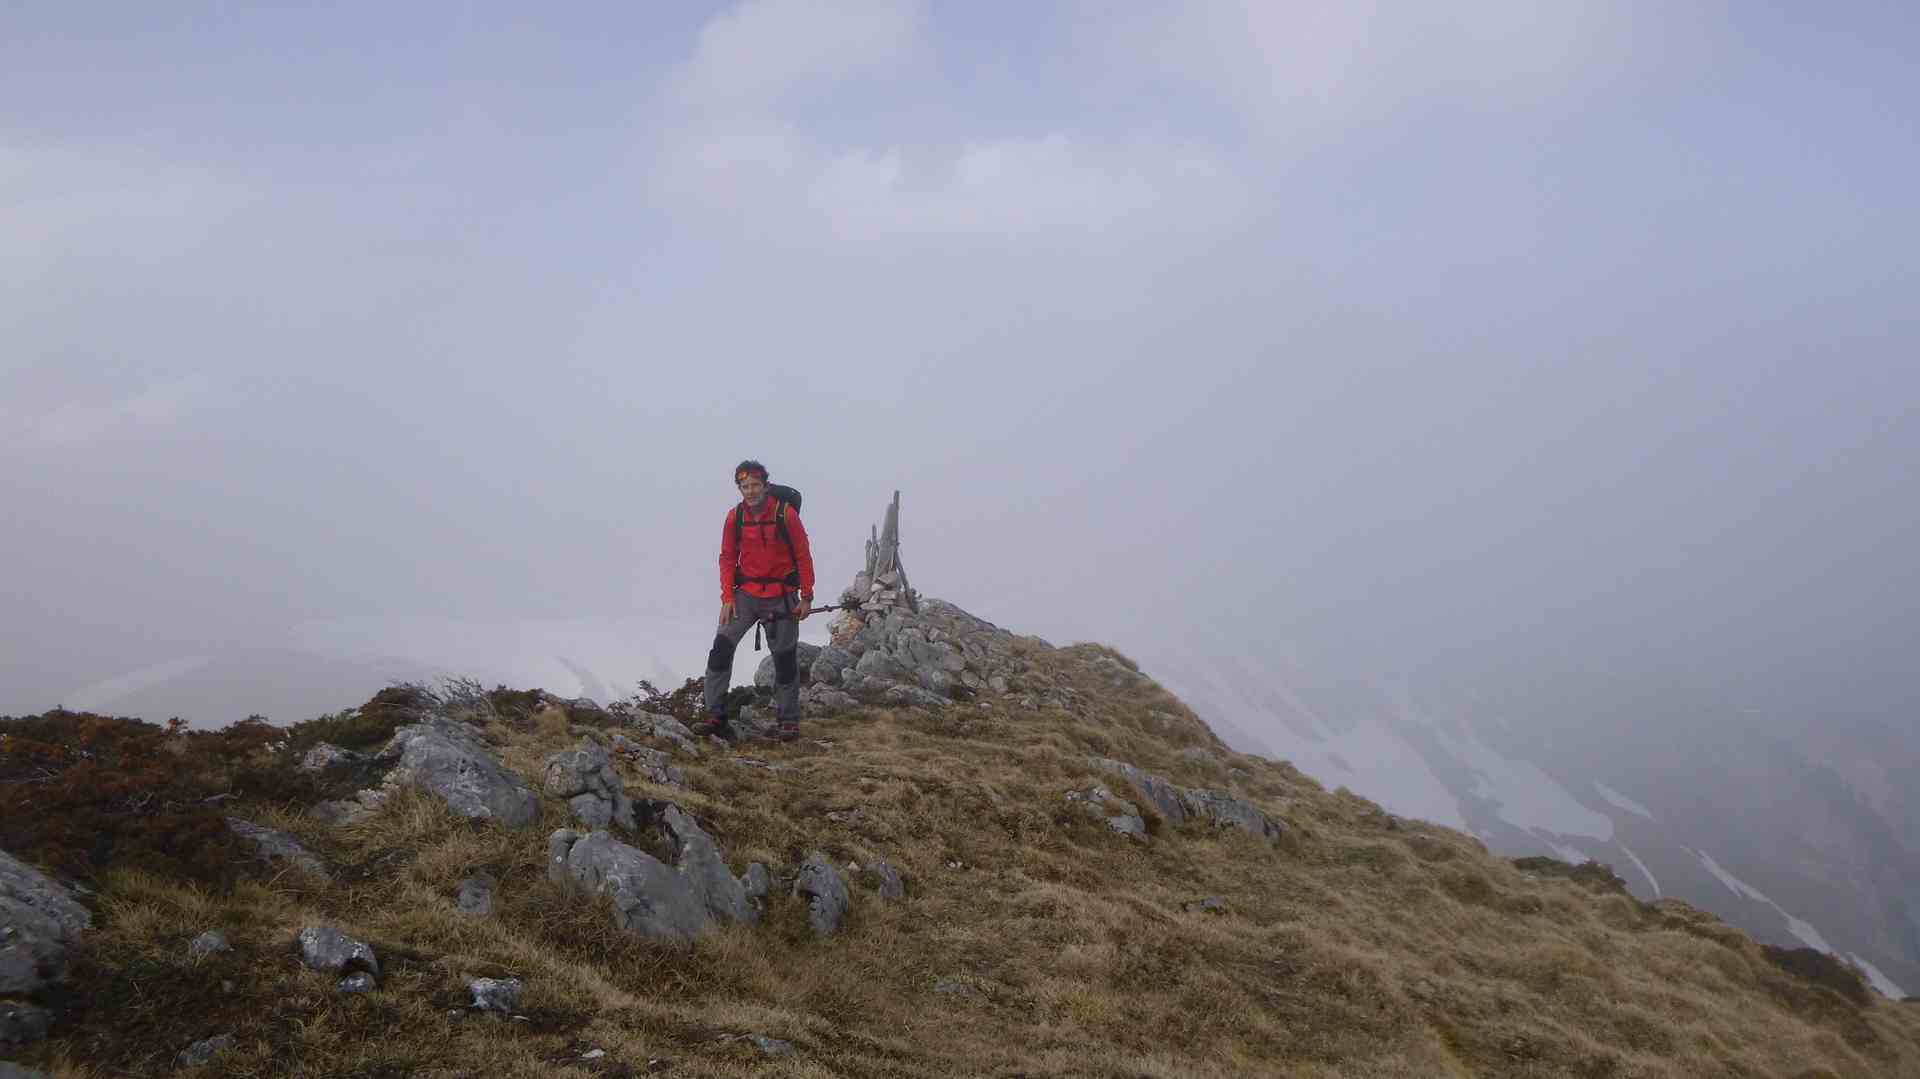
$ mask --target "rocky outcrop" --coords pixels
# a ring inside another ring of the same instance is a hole
[[[67,947],[91,924],[90,915],[64,887],[42,872],[0,850],[0,995],[29,993],[64,977]]]
[[[52,1024],[52,1014],[49,1010],[30,1003],[0,1000],[0,1048],[37,1042],[46,1038]]]
[[[659,785],[685,788],[686,776],[674,765],[666,752],[641,745],[615,732],[610,738],[613,753],[632,764],[641,779]]]
[[[690,756],[699,757],[701,750],[689,728],[674,717],[663,713],[640,712],[630,716],[626,723],[637,733],[646,735],[667,743]]]
[[[689,938],[705,930],[710,922],[704,904],[684,876],[649,854],[617,840],[604,830],[586,835],[563,829],[550,835],[550,877],[611,898],[616,926],[647,936]]]
[[[181,1051],[177,1057],[177,1063],[183,1067],[192,1067],[208,1063],[220,1054],[231,1049],[235,1043],[235,1036],[231,1033],[227,1033],[194,1042]]]
[[[495,979],[482,977],[469,982],[468,989],[472,996],[471,1008],[477,1011],[510,1014],[519,1008],[523,984],[518,978]]]
[[[744,880],[733,877],[716,843],[681,808],[667,803],[655,817],[660,832],[676,853],[676,866],[669,866],[645,851],[614,839],[610,833],[600,830],[584,835],[566,828],[549,836],[549,878],[611,898],[618,927],[650,936],[684,938],[695,936],[717,921],[752,924],[761,916],[755,893],[764,896],[767,884],[765,867],[751,866]]]
[[[793,894],[806,900],[809,908],[808,921],[816,936],[827,937],[838,931],[851,903],[848,888],[831,861],[822,853],[814,852],[802,863],[793,886]]]
[[[1204,820],[1220,827],[1237,827],[1258,838],[1275,839],[1282,834],[1282,825],[1243,799],[1228,792],[1201,788],[1181,788],[1160,776],[1146,772],[1129,763],[1107,758],[1094,757],[1089,762],[1099,769],[1127,780],[1148,799],[1169,824],[1178,827],[1190,820]]]
[[[1096,785],[1084,790],[1069,790],[1065,796],[1067,801],[1082,808],[1117,833],[1139,842],[1147,842],[1148,836],[1144,819],[1133,803],[1120,798],[1103,786]]]
[[[633,804],[605,749],[588,739],[583,739],[577,747],[550,755],[545,764],[544,785],[547,795],[566,799],[575,817],[590,829],[604,829],[613,823],[630,832],[638,828]]]
[[[491,875],[482,873],[465,879],[461,882],[456,898],[456,910],[464,916],[477,919],[490,917],[494,909],[494,900],[497,882]]]
[[[378,976],[379,963],[372,947],[329,926],[309,926],[300,931],[296,939],[302,963],[311,969],[331,973],[359,970]]]
[[[798,642],[796,650],[796,657],[799,675],[803,687],[811,683],[812,677],[812,666],[823,649],[819,646],[804,642]],[[775,687],[775,669],[772,654],[767,654],[756,667],[753,684],[758,688],[770,690]]]
[[[335,767],[346,767],[360,763],[364,758],[359,754],[328,743],[323,742],[315,745],[303,756],[297,767],[302,772],[319,773]]]
[[[506,770],[466,724],[438,716],[398,729],[377,758],[399,761],[384,781],[389,788],[408,785],[442,799],[454,812],[471,819],[492,819],[510,827],[524,827],[538,819],[538,796],[517,776]]]
[[[227,817],[226,822],[230,830],[252,850],[257,860],[270,867],[289,866],[322,879],[330,879],[330,875],[321,859],[309,851],[292,836],[284,832],[235,817]]]

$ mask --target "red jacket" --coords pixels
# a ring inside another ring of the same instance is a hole
[[[798,569],[802,597],[812,599],[815,579],[808,538],[797,511],[789,505],[785,512],[785,523],[793,546],[790,554],[786,541],[782,541],[775,526],[776,499],[769,495],[763,500],[760,513],[753,513],[742,502],[729,512],[724,523],[719,564],[722,603],[730,602],[736,583],[736,566],[743,577],[781,578]],[[760,598],[778,598],[788,589],[780,583],[743,582],[737,586]],[[735,517],[742,514],[740,542],[736,545],[734,537]]]

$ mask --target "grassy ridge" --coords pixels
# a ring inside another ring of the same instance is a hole
[[[250,728],[202,736],[135,725],[113,765],[138,781],[92,802],[54,758],[60,729],[44,720],[7,721],[0,775],[0,847],[92,881],[97,925],[77,950],[55,1037],[20,1057],[59,1076],[164,1074],[187,1042],[232,1030],[239,1044],[196,1074],[350,1076],[755,1075],[1852,1077],[1920,1075],[1920,1006],[1861,998],[1784,969],[1741,933],[1681,904],[1642,905],[1595,873],[1505,862],[1462,833],[1394,818],[1347,792],[1328,792],[1287,764],[1233,754],[1172,696],[1124,676],[1125,658],[1092,645],[1034,653],[1072,696],[1071,711],[961,705],[937,713],[869,711],[810,722],[800,744],[746,749],[772,771],[715,751],[680,761],[691,792],[627,782],[633,796],[671,798],[697,816],[738,869],[754,858],[790,869],[816,848],[844,865],[883,856],[908,876],[908,899],[887,905],[853,872],[854,912],[841,936],[813,940],[800,901],[777,895],[762,926],[722,930],[682,948],[614,931],[607,910],[545,881],[545,833],[568,822],[553,799],[537,827],[516,832],[469,823],[424,796],[398,795],[362,825],[332,829],[301,816],[304,804],[343,793],[293,772],[297,749],[322,739],[376,745],[407,712],[396,698],[288,731]],[[1089,755],[1122,758],[1183,785],[1233,789],[1288,826],[1280,843],[1153,818],[1150,802],[1089,765]],[[535,709],[533,695],[469,695],[468,711],[507,763],[537,787],[544,757],[595,733],[590,716]],[[334,883],[243,874],[226,838],[198,825],[202,811],[240,814],[293,833],[338,870]],[[372,942],[383,959],[381,991],[352,997],[296,962],[290,940],[299,927],[322,920]],[[1149,816],[1150,844],[1130,842],[1062,797],[1097,782],[1116,788]],[[467,977],[511,974],[526,980],[521,1020],[489,1021],[463,1013]],[[121,837],[99,858],[67,829],[17,823],[27,788]],[[453,909],[458,881],[479,870],[501,881],[496,916],[476,923]],[[225,928],[235,952],[189,960],[185,942],[207,928]],[[740,1036],[751,1031],[794,1043],[795,1055],[770,1059]],[[148,811],[182,818],[158,832],[130,826]],[[1183,909],[1202,896],[1220,897],[1223,914]]]

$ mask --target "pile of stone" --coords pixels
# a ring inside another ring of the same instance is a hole
[[[811,714],[829,714],[863,705],[942,707],[957,700],[1008,695],[1030,666],[1016,651],[1019,641],[1044,647],[1045,642],[1017,636],[944,601],[924,598],[909,584],[901,555],[899,492],[895,492],[882,526],[874,529],[867,543],[866,565],[838,598],[845,609],[830,625],[830,644],[819,649],[803,644],[800,656],[804,703]],[[756,684],[772,685],[772,665],[769,657],[756,674]]]

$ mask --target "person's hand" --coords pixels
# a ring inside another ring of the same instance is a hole
[[[735,604],[731,599],[723,601],[720,608],[719,625],[723,627],[731,623],[734,617],[735,608]]]
[[[812,601],[805,597],[801,597],[794,613],[794,617],[796,621],[804,620],[810,614]]]

